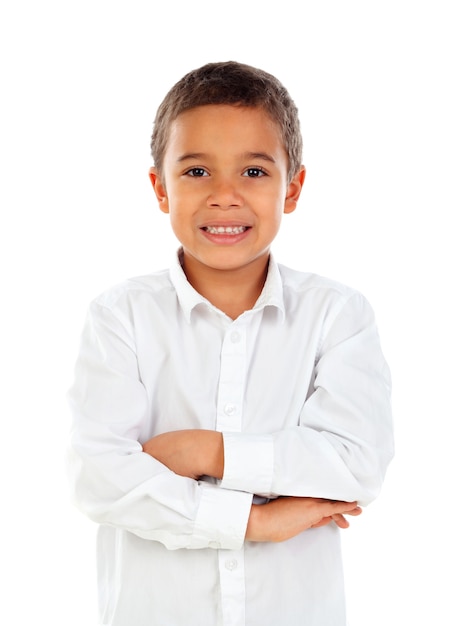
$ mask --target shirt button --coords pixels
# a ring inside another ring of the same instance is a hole
[[[240,333],[236,331],[233,331],[230,337],[232,343],[237,343],[240,341],[241,337]]]
[[[225,562],[225,568],[230,571],[232,571],[236,569],[238,564],[236,559],[230,559]]]
[[[229,403],[224,406],[224,412],[227,416],[231,416],[235,414],[236,412],[236,405],[231,403]]]

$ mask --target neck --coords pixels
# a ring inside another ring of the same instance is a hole
[[[269,260],[269,255],[263,256],[244,267],[227,270],[201,266],[191,257],[184,255],[183,269],[188,280],[195,290],[207,299],[217,308],[221,310],[232,319],[236,319],[245,311],[252,309],[261,293],[266,280]]]

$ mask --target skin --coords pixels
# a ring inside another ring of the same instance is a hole
[[[344,515],[359,515],[362,511],[356,502],[344,502],[308,497],[282,497],[261,505],[252,505],[245,539],[252,541],[262,541],[278,542],[286,540],[312,527],[320,527],[333,521],[341,528],[347,528],[349,524]],[[161,434],[147,441],[143,446],[143,450],[155,458],[177,474],[197,480],[202,476],[207,475],[222,480],[224,469],[224,454],[222,433],[208,430],[180,430]]]
[[[163,173],[150,169],[150,177],[161,210],[170,215],[171,225],[184,250],[184,271],[189,281],[199,293],[234,319],[253,306],[261,291],[265,280],[271,244],[278,232],[283,214],[294,212],[306,175],[303,167],[289,183],[287,179],[287,156],[277,128],[267,114],[260,109],[225,105],[209,105],[196,108],[183,113],[172,123],[163,165]],[[214,235],[205,231],[208,226],[246,228],[245,232],[235,235]]]
[[[289,182],[287,155],[278,129],[267,113],[258,108],[223,105],[205,105],[182,113],[171,125],[162,171],[151,168],[149,174],[161,211],[169,215],[173,230],[184,250],[184,272],[195,289],[232,319],[251,309],[262,291],[266,276],[271,244],[279,230],[282,216],[295,211],[305,178],[304,166]],[[252,505],[246,535],[248,541],[284,541],[311,527],[318,527],[333,521],[341,528],[349,527],[343,514],[358,515],[362,512],[355,502],[348,503],[312,498],[282,497],[263,505]],[[143,451],[155,458],[177,474],[195,479],[205,474],[222,480],[224,469],[224,451],[222,433],[208,430],[184,430],[161,434],[143,444]]]

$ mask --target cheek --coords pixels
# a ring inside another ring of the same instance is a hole
[[[170,221],[172,229],[176,232],[182,230],[182,229],[183,224],[185,228],[186,219],[182,219],[182,217],[177,210],[171,210],[170,215]]]
[[[280,189],[261,195],[259,201],[261,218],[270,223],[279,225],[281,221],[285,206],[285,193]]]
[[[276,183],[271,186],[264,187],[259,194],[259,196],[267,205],[276,207],[280,210],[283,207],[287,193],[287,186],[281,182],[280,183]]]
[[[188,237],[194,227],[195,220],[190,211],[186,211],[182,209],[182,204],[176,203],[171,205],[169,216],[171,228],[175,235],[179,238],[183,238]]]

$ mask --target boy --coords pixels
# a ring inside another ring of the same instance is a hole
[[[170,270],[130,280],[100,296],[92,303],[69,397],[74,416],[70,466],[76,504],[99,525],[98,554],[100,624],[115,626],[342,626],[345,622],[343,583],[338,529],[348,527],[345,515],[356,515],[377,495],[392,454],[389,371],[381,353],[371,307],[359,293],[332,281],[279,266],[269,252],[283,214],[295,210],[305,177],[297,109],[283,86],[271,75],[240,63],[211,63],[188,74],[171,89],[160,106],[154,124],[150,178],[161,210],[168,214],[181,247]]]

